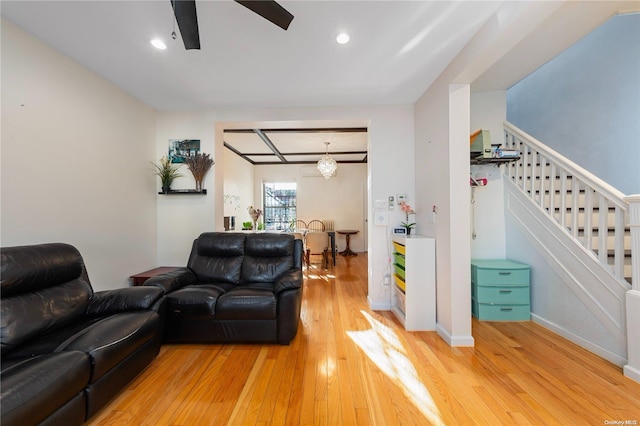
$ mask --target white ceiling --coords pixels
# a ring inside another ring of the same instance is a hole
[[[497,1],[285,1],[278,2],[296,17],[286,32],[233,1],[196,0],[202,50],[186,51],[179,36],[175,41],[169,37],[174,25],[170,0],[124,1],[3,1],[1,5],[1,15],[157,110],[188,110],[227,107],[391,104],[414,103],[477,30],[503,2]],[[159,51],[151,47],[149,40],[154,37],[163,38],[168,45],[168,50]],[[340,30],[349,32],[352,40],[346,45],[337,45],[335,37]]]
[[[212,108],[389,104],[410,104],[415,102],[478,30],[502,5],[511,6],[507,1],[335,1],[313,0],[279,1],[295,18],[286,32],[232,0],[196,0],[202,50],[185,51],[181,38],[172,41],[173,17],[170,0],[112,1],[2,1],[0,5],[2,16],[157,110],[200,110]],[[640,0],[570,1],[557,3],[562,6],[542,25],[535,28],[473,83],[474,91],[505,90],[568,47],[616,12],[638,11]],[[286,161],[317,161],[327,139],[333,152],[366,150],[367,133],[310,133],[268,133],[282,153],[313,151],[312,155],[283,156]],[[246,156],[252,162],[277,162],[277,157],[255,133],[225,133],[225,142],[244,154],[270,152],[270,156]],[[155,37],[163,38],[169,47],[164,51],[155,50],[148,41]],[[346,45],[337,45],[334,37],[341,31],[349,32],[352,40]],[[335,158],[342,161],[367,160],[358,154],[343,154]],[[247,123],[246,129],[269,128],[262,123]],[[332,126],[346,127],[344,122]]]

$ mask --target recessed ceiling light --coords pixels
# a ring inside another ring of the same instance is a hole
[[[167,47],[165,43],[162,40],[158,39],[153,39],[149,42],[156,48],[160,50],[165,50]]]
[[[336,41],[340,44],[345,44],[349,42],[350,38],[350,36],[346,33],[341,33],[336,37]]]

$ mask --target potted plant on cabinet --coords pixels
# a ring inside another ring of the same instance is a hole
[[[415,222],[410,223],[409,220],[409,215],[411,214],[415,214],[416,212],[412,209],[410,205],[403,201],[403,202],[400,203],[401,210],[405,213],[405,218],[406,218],[405,222],[401,222],[401,226],[405,228],[406,230],[406,234],[409,235],[411,234],[411,231],[416,224]]]

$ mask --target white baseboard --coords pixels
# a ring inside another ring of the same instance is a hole
[[[640,370],[637,369],[629,365],[625,365],[623,369],[624,375],[632,380],[636,381],[636,382],[640,383]]]
[[[581,337],[553,322],[547,320],[533,313],[531,315],[532,320],[538,324],[571,341],[589,351],[614,364],[622,368],[627,362],[628,360],[592,342]]]
[[[391,310],[391,306],[390,302],[376,302],[374,303],[368,295],[367,297],[367,301],[371,310],[375,311],[384,310]]]
[[[441,338],[450,346],[455,347],[474,347],[474,338],[471,336],[456,336],[452,335],[445,329],[439,324],[436,324],[436,331]]]

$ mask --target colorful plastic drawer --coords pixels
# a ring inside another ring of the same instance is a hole
[[[479,303],[473,299],[472,304],[472,312],[474,316],[480,320],[493,321],[526,321],[530,320],[530,305],[511,305]]]
[[[405,268],[397,264],[394,264],[395,274],[404,280],[406,280],[405,272]]]
[[[404,269],[405,265],[405,256],[399,253],[395,252],[394,253],[394,259],[395,263],[403,267]]]
[[[406,291],[406,285],[404,280],[398,276],[394,274],[394,277],[397,287],[399,287],[403,292]]]
[[[530,304],[530,292],[528,286],[498,287],[488,287],[478,286],[474,283],[472,283],[472,294],[474,299],[481,303],[506,304]]]
[[[394,247],[397,253],[404,255],[406,254],[405,250],[405,246],[394,241],[393,244]]]
[[[490,285],[494,286],[501,285],[520,286],[529,286],[529,266],[519,263],[507,260],[472,260],[471,280],[479,285]]]
[[[394,290],[395,292],[396,302],[396,306],[403,312],[401,313],[405,313],[405,293],[402,291],[397,287],[396,286]]]

